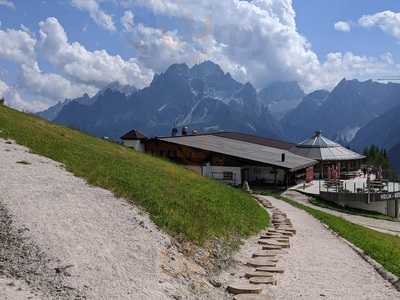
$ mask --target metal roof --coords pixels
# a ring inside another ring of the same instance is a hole
[[[250,134],[235,132],[228,132],[225,131],[221,132],[211,133],[212,135],[219,136],[231,139],[238,140],[250,143],[262,145],[285,150],[290,150],[295,144],[290,143],[283,141],[275,139],[268,138],[257,136]]]
[[[285,150],[247,142],[213,135],[192,135],[190,136],[185,136],[161,138],[159,139],[163,141],[195,148],[231,156],[256,162],[288,169],[291,171],[295,171],[310,166],[315,165],[317,161],[304,157],[295,154]],[[285,155],[285,162],[281,161],[283,152]]]
[[[334,142],[330,140],[323,136],[322,135],[320,131],[317,131],[312,138],[306,140],[298,144],[297,146],[303,148],[320,148],[337,147],[341,147],[341,145]]]
[[[360,160],[366,157],[344,147],[339,144],[332,141],[323,136],[320,131],[317,131],[313,137],[298,144],[297,146],[293,147],[290,151],[296,154],[313,159],[323,161],[332,161],[355,160]]]

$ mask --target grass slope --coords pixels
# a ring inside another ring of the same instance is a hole
[[[282,197],[278,196],[277,198],[287,202],[293,206],[304,210],[323,223],[329,226],[332,230],[364,251],[369,256],[382,265],[387,270],[400,277],[400,238],[395,236],[379,232],[347,221],[342,218],[309,207],[301,204],[286,197]]]
[[[108,189],[118,196],[125,197],[146,210],[156,224],[174,236],[181,235],[186,239],[201,244],[212,238],[221,238],[229,240],[234,236],[246,236],[255,233],[265,227],[268,222],[268,215],[256,202],[252,197],[245,193],[212,180],[204,178],[175,164],[147,155],[139,153],[125,147],[98,139],[73,130],[52,124],[33,116],[13,110],[4,106],[0,105],[0,137],[13,139],[19,144],[26,146],[33,152],[64,164],[67,170],[78,176],[86,179],[90,184]]]

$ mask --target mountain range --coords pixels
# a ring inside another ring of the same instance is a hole
[[[222,130],[237,131],[296,142],[306,139],[316,130],[321,130],[325,136],[359,151],[371,144],[386,148],[392,156],[398,151],[400,142],[400,119],[400,84],[342,79],[332,91],[320,90],[305,94],[297,82],[274,82],[257,91],[251,83],[240,83],[222,70],[220,66],[209,61],[190,67],[184,64],[172,64],[164,73],[156,74],[148,87],[139,90],[132,86],[122,86],[114,82],[91,97],[86,94],[79,98],[65,100],[38,114],[46,119],[96,135],[117,139],[127,131],[137,127],[148,136],[169,135],[172,127],[186,126],[201,132]]]
[[[122,134],[133,128],[138,128],[149,136],[160,135],[168,135],[173,126],[188,126],[199,131],[229,130],[264,135],[278,138],[282,134],[279,122],[272,116],[267,107],[259,103],[257,90],[249,83],[243,84],[233,79],[229,73],[224,73],[219,66],[208,61],[190,68],[185,64],[175,64],[169,67],[164,73],[155,75],[153,80],[149,86],[140,90],[131,89],[129,94],[124,90],[114,84],[103,89],[93,97],[84,96],[74,100],[67,100],[38,114],[44,117],[52,116],[52,121],[99,136],[106,136],[117,140]]]

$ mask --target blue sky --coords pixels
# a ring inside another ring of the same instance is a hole
[[[330,89],[343,77],[362,80],[400,74],[400,2],[392,0],[271,0],[255,0],[247,2],[236,0],[185,0],[25,0],[0,0],[0,92],[10,104],[21,109],[34,110],[41,109],[63,99],[75,97],[87,92],[91,95],[113,81],[143,87],[149,84],[154,74],[165,70],[170,64],[186,62],[190,65],[209,59],[218,63],[238,80],[251,82],[259,89],[273,81],[297,80],[306,91],[322,88]]]
[[[392,0],[294,0],[294,5],[297,15],[297,24],[300,32],[309,39],[313,46],[314,51],[322,57],[333,51],[351,51],[360,55],[362,54],[376,56],[388,51],[392,53],[396,60],[400,61],[400,45],[398,41],[392,37],[385,34],[377,28],[373,28],[366,30],[360,27],[355,27],[351,32],[347,33],[339,32],[334,29],[334,23],[340,20],[353,21],[357,21],[362,15],[371,15],[381,11],[390,10],[396,12],[400,12],[400,1]]]

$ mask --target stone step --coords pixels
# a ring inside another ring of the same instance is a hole
[[[293,236],[294,234],[293,232],[284,230],[275,229],[274,231],[275,233],[279,233],[287,236]]]
[[[263,252],[256,252],[252,254],[252,258],[269,258],[275,260],[275,259],[278,260],[277,256],[276,255],[270,254]]]
[[[282,240],[284,242],[288,243],[290,239],[288,237],[282,236],[261,236],[260,235],[259,240]]]
[[[284,238],[289,239],[289,236],[287,235],[285,235],[281,233],[270,233],[266,232],[268,233],[264,233],[260,235],[261,237],[270,238],[276,237],[277,238]]]
[[[273,277],[274,275],[274,273],[266,272],[261,272],[254,271],[250,272],[247,272],[244,277],[246,278],[259,277]]]
[[[237,282],[239,283],[233,283],[229,285],[228,284],[227,290],[229,293],[234,294],[259,294],[262,292],[262,288],[259,287],[259,286],[247,283],[241,282]]]
[[[271,296],[263,294],[239,294],[241,295],[236,295],[234,298],[234,300],[272,300],[273,298]]]
[[[254,253],[252,254],[252,258],[268,259],[269,261],[274,262],[278,262],[278,259],[276,255],[272,255],[267,253],[265,253],[265,250],[263,253]],[[257,255],[258,254],[260,255]]]
[[[285,214],[273,214],[272,217],[272,219],[288,219],[287,215]]]
[[[272,220],[272,224],[275,225],[283,225],[292,226],[292,223],[290,221],[284,220]]]
[[[261,239],[257,242],[262,245],[274,246],[278,246],[284,248],[290,248],[290,246],[289,242],[279,242],[275,240]]]
[[[262,250],[280,250],[284,248],[285,247],[280,246],[270,245],[263,245],[262,248]]]
[[[279,218],[274,218],[273,220],[272,218],[272,223],[276,223],[287,222],[292,222],[288,219],[284,218],[281,218],[277,219]]]
[[[277,280],[273,277],[252,277],[254,278],[250,278],[249,281],[252,284],[268,284],[275,285],[277,284]]]
[[[280,239],[288,241],[290,240],[289,237],[290,236],[281,235],[283,234],[275,235],[271,235],[267,234],[269,235],[261,235],[260,234],[259,239]]]
[[[251,259],[246,262],[246,265],[254,267],[264,267],[262,266],[275,267],[276,265],[276,260],[275,262],[265,258],[253,258],[255,259]]]
[[[282,251],[276,250],[259,250],[253,253],[253,257],[273,257],[278,257],[276,256],[282,254]]]
[[[282,230],[288,232],[292,232],[294,235],[296,232],[296,231],[293,227],[283,226],[278,226],[274,228],[277,228],[275,229]]]
[[[272,227],[270,228],[264,232],[267,233],[273,233],[278,234],[276,233],[289,234],[293,234],[292,232],[288,232],[282,229],[279,229]]]
[[[260,272],[277,273],[284,273],[284,270],[282,268],[274,267],[259,267],[255,269],[257,270],[255,271]]]
[[[287,244],[289,243],[289,239],[285,238],[273,237],[260,237],[260,240],[273,241],[275,241],[283,243],[287,243]]]
[[[274,227],[278,226],[282,226],[293,227],[293,225],[289,222],[285,221],[281,221],[279,222],[275,221],[275,223],[273,220],[272,224]]]

